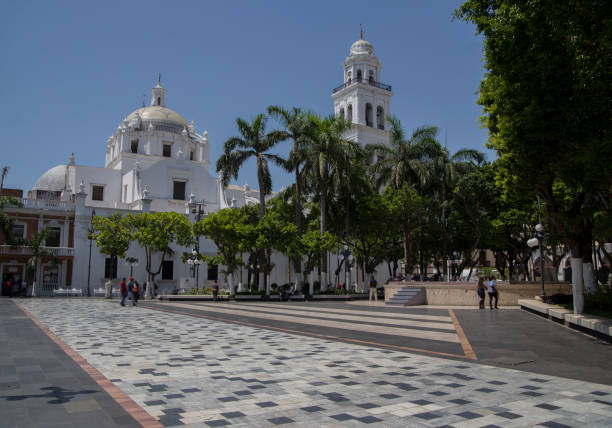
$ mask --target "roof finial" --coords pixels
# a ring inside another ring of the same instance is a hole
[[[363,40],[364,33],[363,29],[363,25],[361,23],[360,26],[360,40]]]
[[[142,106],[144,109],[145,105],[145,99],[146,95],[144,94],[143,95]]]
[[[162,86],[161,85],[161,73],[159,73],[158,76],[158,85]]]

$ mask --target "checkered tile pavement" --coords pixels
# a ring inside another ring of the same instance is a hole
[[[23,303],[26,309],[164,425],[200,427],[233,425],[244,426],[371,426],[484,427],[543,426],[552,427],[575,426],[585,427],[612,426],[612,386],[603,385],[488,366],[468,362],[418,355],[344,343],[135,307],[121,307],[117,304],[98,300],[33,299]]]

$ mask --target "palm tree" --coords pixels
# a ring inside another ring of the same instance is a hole
[[[425,126],[417,128],[408,140],[405,136],[405,133],[398,119],[391,116],[387,118],[391,126],[390,131],[389,144],[368,145],[366,149],[371,156],[376,157],[370,167],[371,173],[379,188],[386,185],[390,185],[395,189],[401,188],[403,183],[420,187],[425,183],[432,173],[432,168],[427,162],[437,157],[440,147],[436,138],[438,130],[436,126]]]
[[[442,250],[443,268],[443,277],[448,281],[448,276],[447,261],[448,255],[446,231],[446,212],[448,195],[455,186],[458,180],[464,175],[475,170],[484,160],[484,154],[476,150],[470,149],[460,149],[450,157],[447,147],[441,149],[438,155],[434,160],[434,163],[437,174],[438,184],[440,189],[441,205],[442,208],[441,215]]]
[[[302,218],[301,197],[304,179],[303,174],[305,168],[306,156],[306,151],[308,140],[308,132],[312,122],[309,121],[305,112],[300,109],[295,107],[290,110],[277,106],[270,106],[268,109],[268,114],[276,119],[284,126],[287,137],[293,141],[293,147],[289,155],[286,165],[287,170],[293,171],[295,175],[295,221],[298,237],[302,236]],[[301,257],[294,257],[294,264],[296,278],[301,272]]]
[[[416,129],[407,140],[400,121],[396,118],[389,116],[388,120],[391,126],[389,144],[370,145],[365,148],[371,157],[375,158],[370,167],[371,174],[379,188],[386,185],[397,191],[405,185],[416,189],[418,196],[423,196],[424,188],[432,183],[435,172],[432,161],[439,156],[441,147],[437,139],[438,128],[434,126],[423,126]],[[408,242],[404,242],[404,256],[406,265],[406,275],[408,278],[410,250]],[[421,272],[423,272],[422,236],[419,235],[420,260]]]
[[[265,130],[267,118],[264,114],[258,114],[250,124],[241,118],[236,119],[240,137],[236,136],[229,138],[224,144],[224,154],[217,160],[216,171],[221,174],[222,182],[226,186],[232,178],[237,179],[239,171],[246,160],[252,157],[256,157],[259,189],[260,213],[260,219],[265,215],[265,196],[272,192],[272,182],[268,162],[270,161],[281,166],[285,166],[285,161],[281,156],[267,152],[280,142],[288,138],[287,132],[281,131],[272,131],[266,135]]]
[[[256,158],[258,182],[259,186],[259,211],[261,221],[265,214],[265,197],[272,192],[272,182],[268,162],[270,161],[282,167],[286,167],[286,161],[281,157],[275,154],[269,153],[270,149],[280,142],[288,138],[287,132],[275,130],[266,134],[265,129],[267,121],[267,116],[259,113],[250,124],[241,118],[236,119],[240,137],[235,136],[228,139],[224,144],[224,152],[217,162],[216,168],[222,179],[224,186],[228,184],[231,178],[236,179],[240,169],[246,160],[252,157]],[[259,266],[270,263],[270,250],[259,249]],[[260,291],[264,285],[264,278],[260,271]]]
[[[320,225],[320,232],[322,236],[327,230],[326,217],[330,174],[333,169],[339,169],[358,149],[357,143],[344,139],[343,134],[351,125],[343,119],[330,116],[323,118],[313,114],[308,116],[313,125],[307,157],[308,167],[312,174],[313,181],[319,193],[321,214]],[[320,276],[322,290],[327,289],[327,251],[323,251]]]
[[[38,269],[41,261],[46,258],[50,259],[52,265],[58,265],[58,258],[53,252],[44,247],[44,242],[48,235],[48,230],[44,229],[39,232],[34,241],[29,242],[28,246],[31,251],[31,257],[26,262],[26,269],[34,275],[32,291],[32,296],[36,296],[36,288]]]
[[[0,194],[2,193],[4,181],[9,169],[9,167],[8,166],[4,166],[1,171],[0,186]]]

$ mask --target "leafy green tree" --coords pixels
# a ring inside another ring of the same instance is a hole
[[[8,196],[2,196],[0,199],[0,230],[2,232],[4,239],[4,243],[10,245],[19,244],[20,242],[15,240],[13,236],[13,219],[7,214],[4,211],[5,206],[19,207],[23,206],[22,205],[21,201],[16,198]]]
[[[448,195],[451,193],[457,182],[466,173],[474,171],[484,160],[484,156],[481,152],[471,149],[460,149],[451,156],[447,148],[441,148],[438,154],[433,160],[439,193],[440,201],[440,225],[442,249],[441,247],[442,259],[443,275],[446,280],[448,279],[447,265],[448,255],[448,250],[447,246],[448,242],[446,230],[448,210]]]
[[[496,189],[495,184],[487,173],[493,170],[482,168],[474,172],[467,174],[460,179],[454,189],[452,202],[453,213],[450,220],[454,239],[454,248],[463,254],[463,260],[460,270],[468,266],[472,268],[478,262],[480,249],[489,248],[493,232],[492,224]]]
[[[479,102],[483,107],[483,122],[489,130],[489,143],[499,154],[498,178],[513,197],[535,200],[538,194],[544,203],[551,226],[571,248],[574,280],[574,306],[580,312],[582,293],[582,260],[589,261],[595,214],[609,207],[612,202],[612,127],[612,98],[609,91],[612,78],[612,4],[606,0],[588,0],[577,2],[494,0],[467,0],[455,13],[456,17],[475,24],[478,32],[483,35],[486,74],[480,86]]]
[[[335,237],[327,231],[322,234],[320,232],[313,223],[310,223],[308,228],[299,240],[299,253],[305,258],[304,269],[304,278],[308,278],[309,288],[309,295],[314,295],[314,280],[312,274],[317,264],[321,262],[322,255],[336,247],[337,241]],[[322,287],[322,292],[326,289]]]
[[[397,223],[401,230],[403,236],[404,256],[404,275],[407,280],[411,277],[411,273],[415,260],[414,247],[420,233],[421,221],[425,211],[424,200],[412,186],[405,183],[398,190],[388,186],[384,193],[384,197],[385,203],[389,204],[388,208],[393,217],[397,219]]]
[[[117,266],[118,258],[124,258],[132,240],[131,225],[128,219],[122,216],[121,213],[117,212],[108,217],[94,216],[92,220],[91,229],[88,238],[93,240],[101,253],[109,256],[112,262],[111,265],[113,270],[110,274],[112,278],[116,277],[117,272],[115,271]]]
[[[148,274],[148,285],[146,291],[148,298],[153,298],[154,280],[161,271],[165,258],[175,253],[171,245],[175,243],[180,246],[191,246],[194,241],[192,230],[192,226],[186,216],[173,212],[156,212],[150,213],[144,212],[136,214],[128,214],[125,221],[130,225],[132,232],[133,239],[137,241],[139,245],[145,249],[145,268]],[[160,253],[161,257],[158,266],[154,269],[152,257],[154,253]]]
[[[240,256],[243,246],[243,242],[245,234],[249,233],[249,225],[246,225],[243,213],[239,210],[232,208],[228,208],[209,215],[195,224],[193,228],[195,236],[204,236],[210,239],[215,243],[217,249],[217,253],[214,257],[206,256],[202,257],[210,264],[222,265],[226,267],[224,271],[228,279],[228,282],[231,296],[235,294],[234,283],[234,272],[243,264]]]

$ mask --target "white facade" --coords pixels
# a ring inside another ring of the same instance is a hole
[[[194,124],[166,106],[166,91],[159,82],[152,90],[150,105],[141,107],[125,117],[107,141],[104,168],[78,165],[73,154],[67,164],[56,166],[42,175],[24,200],[24,207],[43,204],[52,208],[54,199],[62,211],[74,210],[74,254],[71,286],[85,290],[89,282],[91,289],[102,288],[105,281],[105,269],[106,257],[88,240],[87,233],[93,214],[105,217],[116,212],[151,211],[172,211],[189,215],[191,222],[195,221],[195,215],[189,211],[189,201],[201,204],[206,212],[214,212],[221,209],[259,204],[259,192],[248,185],[223,187],[219,179],[210,174],[210,144],[207,131],[198,134]],[[351,121],[353,125],[347,136],[362,145],[388,142],[388,122],[384,119],[390,114],[392,87],[380,83],[381,65],[370,43],[361,38],[351,46],[350,55],[344,61],[344,84],[333,92],[334,111]],[[182,262],[182,253],[191,253],[192,249],[174,246],[172,279],[156,278],[161,292],[195,286],[196,282],[188,265]],[[282,284],[303,279],[295,277],[287,257],[274,253],[272,262],[275,266],[270,279],[272,283]],[[138,258],[141,262],[133,268],[133,274],[141,283],[146,280],[144,250],[133,243],[126,255]],[[339,262],[338,254],[330,254],[328,279],[333,284],[337,278],[334,274]],[[210,240],[201,239],[199,245],[201,254],[215,255],[217,249]],[[200,287],[210,285],[207,266],[203,264],[199,269],[198,282]],[[120,260],[117,267],[117,278],[129,276],[131,266]],[[243,268],[234,274],[234,285],[247,282],[247,269]],[[388,277],[387,268],[381,265],[377,276],[380,284]],[[227,285],[219,267],[219,277],[221,285]],[[154,255],[153,267],[160,263],[159,255]],[[352,278],[356,279],[357,268],[352,269]],[[67,283],[64,277],[57,285],[62,286]],[[344,270],[337,279],[344,282]],[[364,285],[360,271],[358,282]],[[67,242],[67,228],[63,240]]]
[[[337,117],[342,117],[352,124],[351,129],[347,132],[346,137],[364,146],[368,144],[387,144],[389,124],[386,119],[391,113],[391,86],[380,82],[382,65],[379,59],[375,56],[372,44],[363,39],[363,32],[360,39],[352,44],[349,55],[343,62],[344,83],[333,90],[334,112]]]

